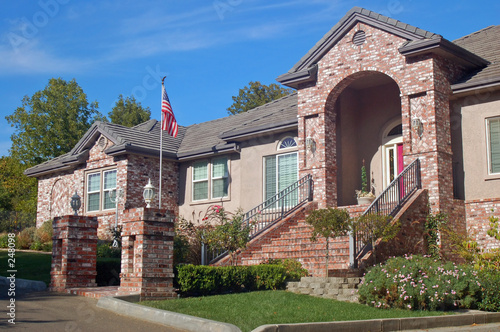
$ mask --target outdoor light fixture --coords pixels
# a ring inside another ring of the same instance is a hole
[[[153,199],[154,199],[155,195],[155,189],[151,183],[150,179],[148,179],[148,184],[144,187],[143,196],[146,203],[146,208],[150,208],[151,207],[150,204]]]
[[[416,118],[411,121],[411,123],[412,127],[416,129],[417,131],[418,136],[421,138],[423,134],[423,125],[422,121],[418,118]]]
[[[76,191],[75,192],[75,193],[71,198],[70,204],[72,209],[74,210],[74,214],[75,216],[79,215],[77,213],[81,206],[81,199],[79,195],[78,195]]]
[[[313,154],[316,150],[316,144],[313,138],[311,137],[307,137],[305,142],[306,148],[307,151],[311,151]]]

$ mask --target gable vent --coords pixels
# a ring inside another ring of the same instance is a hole
[[[353,44],[357,46],[361,46],[365,41],[366,39],[366,35],[364,31],[362,30],[358,30],[354,35],[352,40]]]

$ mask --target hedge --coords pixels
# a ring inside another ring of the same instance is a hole
[[[227,266],[219,267],[196,265],[180,265],[176,267],[176,273],[175,284],[182,296],[192,296],[209,295],[233,292],[280,289],[285,287],[285,280],[287,280],[287,272],[284,266],[264,264],[266,265],[246,266]]]

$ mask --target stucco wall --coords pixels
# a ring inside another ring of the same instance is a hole
[[[198,159],[186,162],[180,164],[180,190],[179,215],[194,222],[200,222],[206,212],[208,207],[215,204],[224,206],[227,211],[234,212],[239,208],[245,212],[263,202],[263,184],[264,180],[263,171],[263,157],[283,153],[297,151],[297,148],[288,149],[280,151],[277,150],[279,142],[286,137],[296,137],[297,132],[285,132],[287,133],[272,134],[253,138],[241,143],[241,149],[240,153],[236,153],[228,154],[230,183],[229,184],[229,194],[227,198],[199,201],[192,202],[192,166],[194,162],[201,160],[207,160],[210,158],[202,159]]]
[[[473,200],[496,198],[500,198],[500,174],[492,175],[488,173],[488,167],[486,119],[490,117],[500,116],[500,92],[490,92],[486,91],[484,92],[462,98],[453,103],[454,114],[452,116],[461,117],[461,129],[462,147],[460,146],[460,142],[454,139],[454,150],[463,149],[464,198],[468,201]],[[457,131],[460,127],[455,128],[454,137],[458,135]]]

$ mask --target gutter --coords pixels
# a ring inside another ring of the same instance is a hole
[[[191,151],[183,153],[178,153],[177,156],[179,161],[186,161],[203,157],[224,154],[235,153],[240,153],[241,149],[238,143],[231,143],[230,144],[226,144],[221,147],[214,146],[209,149],[203,149]]]

